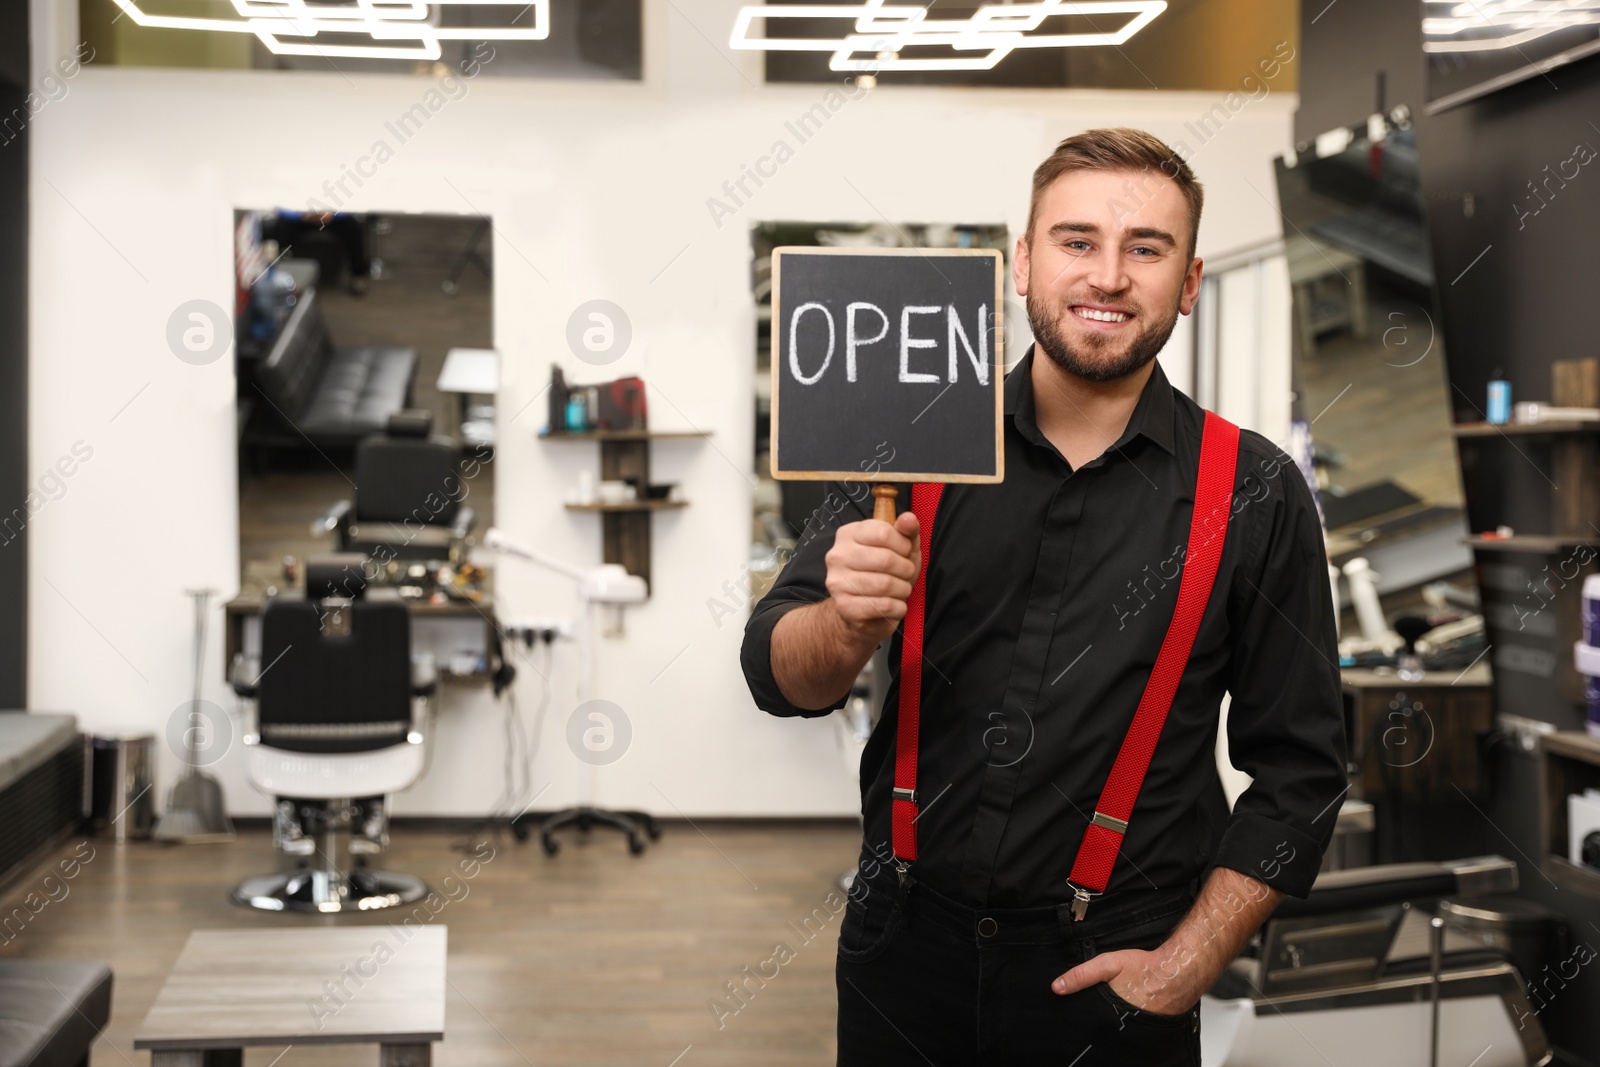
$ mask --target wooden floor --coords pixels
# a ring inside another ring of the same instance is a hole
[[[640,857],[629,856],[620,835],[596,829],[587,841],[568,830],[561,854],[547,858],[535,842],[398,826],[382,866],[422,876],[446,901],[432,922],[448,927],[446,1039],[434,1049],[438,1067],[493,1065],[651,1067],[822,1067],[834,1063],[836,916],[806,942],[801,919],[843,904],[833,880],[855,862],[861,836],[855,822],[786,824],[691,823],[663,823],[664,836]],[[113,1018],[91,1054],[94,1067],[144,1067],[149,1054],[132,1050],[132,1036],[193,928],[296,928],[393,923],[394,912],[352,916],[313,916],[259,913],[230,904],[226,893],[239,879],[273,870],[269,831],[246,828],[232,844],[172,846],[88,839],[95,853],[70,882],[50,886],[51,899],[9,943],[0,942],[0,957],[103,961],[114,971]],[[249,1049],[246,1067],[315,1067],[377,1063],[376,1046]],[[782,942],[794,956],[742,1006],[728,998],[726,984],[762,967]],[[456,865],[476,842],[488,842],[493,854],[474,879],[459,878]],[[4,915],[42,888],[43,866],[5,896]],[[75,837],[55,857],[88,854]],[[727,1006],[719,1021],[710,1004],[718,998]]]

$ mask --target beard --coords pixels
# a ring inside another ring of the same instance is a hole
[[[1071,301],[1062,303],[1055,317],[1043,299],[1031,292],[1026,296],[1026,308],[1036,345],[1059,367],[1073,376],[1090,381],[1105,382],[1125,378],[1140,370],[1158,355],[1174,330],[1179,312],[1177,302],[1166,317],[1152,322],[1127,341],[1115,340],[1095,332],[1088,333],[1076,349],[1067,343],[1061,321],[1071,314]],[[1120,352],[1116,345],[1126,345]],[[1143,321],[1142,311],[1137,317]]]

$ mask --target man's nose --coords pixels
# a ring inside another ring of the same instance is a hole
[[[1122,292],[1127,286],[1128,280],[1120,254],[1114,251],[1101,250],[1092,257],[1085,281],[1094,288],[1105,294],[1114,294]]]

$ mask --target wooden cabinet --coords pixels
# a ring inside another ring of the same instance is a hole
[[[1341,672],[1352,761],[1356,766],[1362,791],[1366,797],[1458,798],[1457,789],[1471,797],[1481,786],[1481,743],[1494,724],[1489,670],[1481,661],[1463,672],[1426,671],[1421,682],[1404,682],[1392,671],[1346,669]]]

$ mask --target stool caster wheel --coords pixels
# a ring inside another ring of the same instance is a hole
[[[646,846],[644,841],[640,840],[637,836],[629,836],[628,841],[628,847],[630,854],[637,855],[642,854],[645,850]]]
[[[553,856],[559,852],[560,848],[560,842],[547,835],[541,836],[541,844],[546,855]]]
[[[525,823],[518,821],[511,822],[511,828],[514,838],[519,842],[526,842],[530,835],[530,831],[528,827]]]

